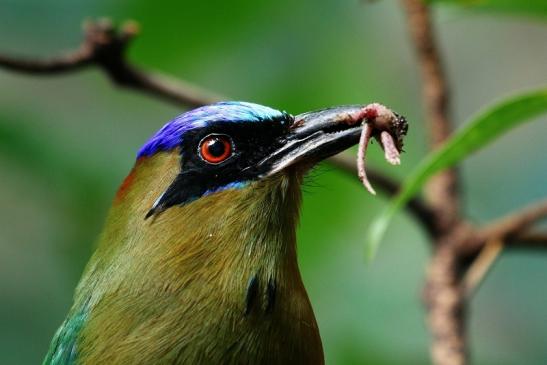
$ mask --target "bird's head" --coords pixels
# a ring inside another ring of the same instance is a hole
[[[90,313],[82,337],[81,349],[94,349],[88,363],[98,363],[102,353],[110,351],[109,342],[96,340],[106,338],[113,342],[134,343],[136,353],[152,356],[178,353],[172,349],[191,340],[188,351],[200,351],[201,346],[212,348],[246,349],[245,341],[251,341],[252,349],[259,349],[255,338],[263,338],[264,343],[285,343],[285,336],[290,333],[295,344],[313,344],[313,360],[296,362],[321,363],[321,347],[313,314],[298,270],[296,250],[296,226],[299,214],[300,184],[306,171],[316,163],[357,143],[361,135],[379,137],[372,125],[390,133],[393,149],[400,149],[400,138],[406,131],[405,119],[395,118],[395,123],[388,123],[387,112],[378,105],[337,107],[293,116],[264,106],[241,102],[221,102],[186,112],[168,123],[149,139],[140,150],[135,165],[118,191],[97,248],[77,289],[75,307]],[[259,322],[242,320],[254,316],[262,318]],[[142,363],[155,363],[159,359],[150,357]],[[144,345],[154,349],[147,352],[141,350]],[[153,336],[157,341],[147,342]]]
[[[187,112],[172,120],[151,137],[138,153],[138,161],[152,158],[164,154],[176,154],[178,162],[170,169],[175,169],[172,180],[147,211],[146,218],[157,215],[174,206],[182,206],[203,197],[230,189],[252,189],[254,183],[285,174],[292,174],[300,176],[316,163],[357,143],[362,129],[360,121],[351,119],[364,107],[360,106],[336,107],[295,116],[260,105],[243,102],[220,102]]]
[[[393,149],[399,150],[407,127],[405,120],[378,104],[335,107],[295,116],[260,105],[242,102],[220,102],[187,112],[170,121],[149,139],[139,151],[136,164],[119,189],[102,236],[98,257],[117,257],[122,262],[127,262],[128,257],[139,257],[143,261],[134,267],[146,266],[153,257],[157,259],[157,267],[164,265],[168,257],[182,266],[179,261],[186,260],[188,266],[216,258],[221,266],[226,264],[226,257],[230,254],[235,266],[240,261],[240,253],[258,248],[278,253],[293,251],[296,243],[295,235],[301,198],[300,185],[306,172],[317,163],[357,143],[363,131],[374,131],[366,135],[377,137],[386,131],[392,136]],[[394,116],[392,124],[384,117],[390,113]],[[363,124],[375,126],[364,129]]]

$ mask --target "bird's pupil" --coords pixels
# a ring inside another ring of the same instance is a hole
[[[223,142],[218,138],[214,138],[209,142],[208,147],[208,151],[211,155],[215,157],[219,157],[223,155],[225,152],[225,146]]]

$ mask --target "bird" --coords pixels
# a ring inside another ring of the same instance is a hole
[[[149,139],[138,152],[135,164],[117,191],[95,251],[89,261],[75,290],[72,307],[54,336],[43,365],[141,364],[324,364],[324,356],[318,325],[297,264],[296,231],[301,203],[301,185],[306,174],[317,163],[356,144],[363,129],[359,120],[363,106],[355,105],[329,108],[296,116],[264,106],[246,102],[227,101],[208,105],[183,113],[166,124]]]

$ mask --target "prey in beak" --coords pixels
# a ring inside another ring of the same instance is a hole
[[[376,194],[367,178],[365,166],[365,158],[368,145],[372,138],[376,139],[384,151],[386,161],[394,166],[400,164],[400,155],[403,145],[403,139],[408,130],[408,123],[404,117],[377,103],[366,105],[356,105],[335,107],[313,112],[304,113],[295,117],[288,134],[280,139],[282,146],[260,162],[261,165],[270,164],[271,166],[266,175],[270,175],[278,172],[293,164],[307,164],[312,165],[359,143],[357,162],[359,178],[370,193]]]

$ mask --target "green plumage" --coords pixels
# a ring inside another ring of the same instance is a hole
[[[141,364],[323,364],[323,356],[317,325],[297,267],[295,232],[299,213],[301,172],[292,168],[251,184],[243,189],[231,189],[206,196],[185,205],[173,207],[147,220],[143,219],[149,208],[175,177],[179,168],[179,153],[174,151],[139,160],[118,193],[108,218],[97,249],[86,269],[76,291],[73,309],[54,339],[43,365]],[[254,276],[256,283],[249,293],[249,282]]]

